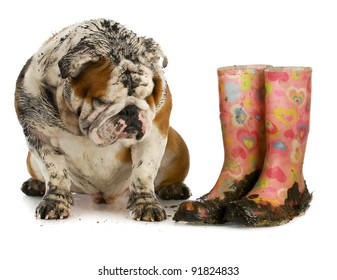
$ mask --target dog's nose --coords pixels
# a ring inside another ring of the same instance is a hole
[[[125,121],[126,127],[124,128],[124,132],[128,134],[132,137],[132,135],[135,135],[136,139],[139,140],[144,136],[143,127],[143,123],[139,118],[139,109],[134,105],[128,105],[119,113],[120,117]]]
[[[134,105],[129,105],[125,107],[120,113],[120,115],[123,115],[128,117],[131,118],[137,117],[138,119],[138,108]]]

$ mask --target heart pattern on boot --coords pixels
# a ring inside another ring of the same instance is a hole
[[[235,161],[231,159],[230,159],[225,162],[224,166],[226,170],[226,174],[227,172],[231,177],[235,178],[239,178],[242,174],[242,168],[240,164],[239,164]]]
[[[272,135],[277,135],[278,133],[278,129],[276,125],[271,121],[266,119],[266,129],[267,133],[271,134]]]
[[[301,141],[302,143],[306,138],[308,133],[309,127],[307,124],[300,124],[297,126],[297,130],[299,138]]]
[[[235,156],[233,157],[238,158],[238,157],[244,159],[248,158],[247,157],[247,153],[244,150],[244,149],[238,146],[238,147],[233,148],[233,150],[231,152],[232,156]]]
[[[256,131],[249,132],[248,130],[242,129],[237,132],[237,136],[238,140],[242,142],[245,147],[250,151],[254,150],[257,146],[258,140],[258,132]]]
[[[286,181],[287,179],[286,175],[284,173],[281,169],[281,168],[277,166],[275,167],[269,168],[265,171],[268,178],[275,179],[282,183]]]
[[[288,126],[294,123],[297,119],[297,111],[294,109],[279,108],[275,108],[274,112],[274,116],[282,123],[287,126]]]
[[[299,107],[300,107],[305,103],[306,97],[306,92],[304,88],[296,89],[298,88],[291,87],[291,88],[287,90],[287,95],[291,101]]]

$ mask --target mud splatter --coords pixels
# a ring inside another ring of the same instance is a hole
[[[224,199],[207,200],[207,194],[202,197],[196,201],[189,201],[182,203],[172,219],[177,222],[182,221],[194,223],[211,224],[221,224],[227,222],[224,219],[224,214],[226,207],[227,203],[239,199],[248,193],[253,187],[258,179],[261,172],[260,170],[257,170],[247,175],[240,181],[233,184],[232,187],[233,191],[224,192]]]
[[[263,204],[259,204],[245,197],[228,205],[224,216],[226,221],[233,222],[247,226],[257,227],[258,226],[275,226],[284,224],[290,221],[294,218],[304,213],[309,208],[312,196],[308,191],[307,186],[302,194],[299,190],[298,182],[294,184],[287,192],[287,199],[285,200],[285,204],[278,207],[274,207],[269,203]]]
[[[208,224],[217,224],[224,223],[223,219],[224,213],[223,209],[225,208],[223,204],[218,200],[206,200],[204,201],[188,201],[181,204],[178,210],[174,215],[173,220],[177,222],[180,221],[191,222],[195,223]]]

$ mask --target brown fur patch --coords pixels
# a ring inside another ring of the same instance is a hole
[[[172,108],[172,98],[168,85],[166,87],[166,99],[164,105],[162,106],[154,119],[153,123],[159,130],[162,134],[166,134],[167,135],[169,131],[169,120]],[[159,103],[162,95],[162,83],[161,81],[154,78],[155,84],[152,96],[153,96],[153,100],[156,107]]]
[[[131,163],[132,161],[131,155],[131,151],[130,148],[124,148],[122,149],[117,153],[115,158],[120,161],[124,163]]]
[[[187,147],[184,141],[178,133],[174,129],[170,127],[168,134],[168,140],[165,152],[164,157],[170,158],[170,159],[165,166],[165,160],[163,161],[161,166],[159,172],[163,172],[159,177],[161,178],[161,182],[158,182],[159,185],[158,188],[178,183],[182,183],[185,179],[188,173],[189,169],[189,152]]]
[[[151,95],[147,97],[147,100],[146,100],[150,108],[153,109],[155,108],[154,96],[152,95]]]
[[[77,77],[73,78],[71,82],[71,85],[74,91],[77,96],[90,102],[94,98],[98,98],[107,95],[108,82],[110,78],[112,70],[113,70],[113,66],[109,60],[105,58],[101,58],[98,62],[92,63],[94,62],[89,62],[88,64]]]
[[[153,100],[156,106],[158,105],[162,96],[162,89],[163,85],[162,84],[162,80],[158,74],[156,73],[153,78],[154,83],[153,94],[152,92]]]

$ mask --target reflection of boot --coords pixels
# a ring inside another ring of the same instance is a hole
[[[280,225],[303,213],[309,206],[311,196],[308,191],[303,177],[302,168],[309,128],[311,90],[311,69],[302,67],[292,68],[271,68],[265,71],[266,94],[265,98],[266,118],[266,140],[267,146],[266,157],[262,173],[254,188],[243,198],[228,205],[225,214],[226,220],[250,226],[263,226]]]
[[[211,191],[196,201],[189,201],[182,203],[174,217],[174,221],[183,221],[205,223],[223,223],[223,212],[225,204],[231,201],[239,199],[250,191],[259,177],[263,164],[265,148],[264,127],[264,77],[263,70],[268,67],[265,65],[250,65],[248,66],[240,66],[226,67],[218,69],[220,110],[220,116],[223,135],[223,140],[225,151],[225,160],[219,177],[215,185]]]

